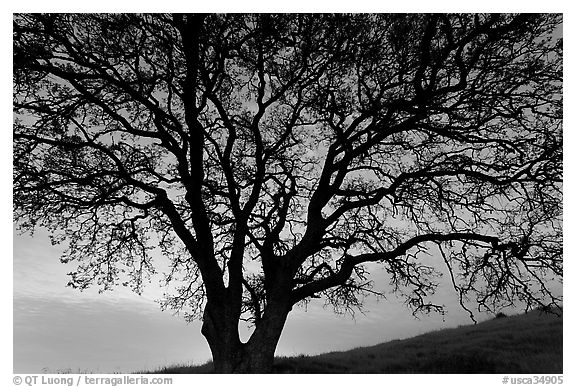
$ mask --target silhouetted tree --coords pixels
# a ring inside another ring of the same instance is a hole
[[[217,372],[270,372],[275,349],[287,317],[293,306],[320,297],[340,311],[361,306],[364,294],[376,291],[368,276],[369,265],[377,263],[387,270],[394,290],[403,294],[414,312],[443,309],[430,301],[441,267],[446,270],[463,307],[493,310],[519,301],[528,307],[557,304],[561,297],[550,292],[548,280],[562,275],[562,64],[561,17],[557,15],[397,15],[393,14],[329,15],[39,15],[23,14],[14,16],[14,178],[14,211],[16,223],[27,232],[39,225],[49,228],[56,243],[66,240],[70,245],[61,260],[78,262],[69,285],[82,289],[94,283],[106,290],[117,284],[130,285],[137,293],[156,268],[152,256],[167,256],[166,285],[179,284],[163,301],[163,306],[186,312],[189,318],[201,318]],[[254,324],[249,341],[241,343],[238,329],[242,318]],[[438,265],[422,262],[425,253],[436,257]]]

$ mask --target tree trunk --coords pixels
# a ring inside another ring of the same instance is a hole
[[[282,307],[268,307],[262,319],[258,323],[248,342],[241,343],[238,332],[238,320],[226,319],[215,321],[214,316],[205,310],[202,332],[209,344],[212,354],[215,373],[269,373],[273,372],[274,353],[290,308]]]

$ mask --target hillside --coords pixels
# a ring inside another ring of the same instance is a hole
[[[559,316],[534,311],[527,314],[497,318],[474,325],[462,326],[457,328],[441,330],[402,340],[396,340],[369,347],[358,348],[342,352],[332,352],[315,356],[280,357],[276,359],[275,372],[280,373],[532,373],[537,374],[548,373],[561,374],[563,370],[562,362],[563,334],[563,318]],[[200,366],[184,366],[166,367],[152,373],[207,373],[212,371],[211,362]]]

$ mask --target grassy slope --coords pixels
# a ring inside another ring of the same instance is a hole
[[[334,352],[313,356],[283,357],[276,359],[275,372],[280,373],[533,373],[537,374],[546,373],[561,374],[563,370],[562,363],[562,317],[535,311],[527,314],[494,319],[477,324],[432,332],[408,339],[393,341],[369,347],[363,347],[344,352]],[[167,367],[153,373],[206,373],[212,370],[211,362],[201,366]]]

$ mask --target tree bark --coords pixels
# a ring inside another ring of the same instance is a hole
[[[238,319],[223,319],[215,320],[216,314],[213,308],[205,310],[202,332],[209,344],[212,354],[215,373],[273,373],[274,354],[290,308],[285,302],[284,305],[268,305],[262,319],[258,322],[252,335],[246,343],[242,343],[238,335]]]

